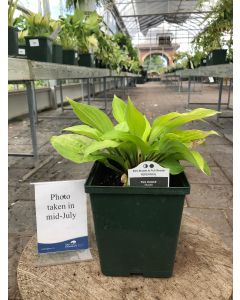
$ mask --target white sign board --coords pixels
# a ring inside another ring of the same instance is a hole
[[[147,161],[140,164],[135,168],[131,169],[128,170],[128,184],[131,186],[137,186],[156,187],[169,187],[169,169],[167,169],[162,167],[158,164],[154,162],[150,161]]]
[[[38,47],[39,45],[39,40],[37,39],[30,39],[29,41],[30,47]]]
[[[88,248],[87,214],[86,199],[86,195],[84,189],[85,180],[73,180],[71,181],[66,181],[44,182],[34,183],[35,191],[35,201],[37,225],[38,253],[43,253],[74,250],[84,249]]]

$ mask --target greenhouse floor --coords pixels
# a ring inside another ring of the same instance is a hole
[[[9,214],[9,300],[21,299],[17,285],[16,272],[19,258],[28,240],[36,231],[34,200],[33,192],[30,182],[79,179],[86,178],[88,174],[92,164],[77,165],[63,159],[55,152],[49,143],[49,138],[53,135],[60,134],[62,128],[78,123],[77,119],[69,118],[61,118],[62,112],[58,109],[39,113],[38,134],[38,139],[40,159],[38,163],[34,163],[34,159],[30,157],[9,157],[9,196],[8,200]],[[232,118],[222,118],[217,121],[215,116],[208,122],[194,122],[187,127],[209,130],[213,129],[219,132],[220,136],[210,136],[205,144],[199,147],[200,152],[204,154],[212,170],[212,176],[208,177],[197,171],[186,163],[186,173],[191,185],[191,194],[187,196],[184,209],[193,215],[201,219],[213,227],[227,245],[232,248],[232,153],[233,149],[232,142]],[[185,112],[188,97],[186,92],[178,92],[176,86],[172,86],[159,82],[150,82],[129,89],[128,93],[139,109],[151,120],[158,115],[173,111]],[[9,152],[31,152],[31,141],[28,117],[9,122]],[[218,86],[205,84],[203,86],[196,84],[196,91],[192,93],[192,101],[209,102],[216,102],[218,95]],[[223,89],[223,100],[227,99],[227,88]],[[72,111],[65,111],[63,116],[73,116]],[[60,118],[42,119],[43,116],[55,116]],[[187,88],[187,82],[183,82],[183,87]],[[111,107],[110,101],[107,107]]]

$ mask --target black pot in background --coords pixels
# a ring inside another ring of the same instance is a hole
[[[44,62],[52,62],[52,48],[53,50],[52,44],[52,40],[51,40],[47,37],[35,37],[27,36],[29,37],[25,37],[26,45],[26,50],[27,58],[31,60],[41,61]]]
[[[86,54],[81,54],[80,53],[78,62],[79,66],[94,67],[95,67],[95,60],[93,54],[88,53]]]
[[[8,30],[8,55],[13,56],[17,56],[18,54],[18,32],[17,28],[11,27],[9,25]]]
[[[226,62],[226,58],[227,50],[225,49],[215,49],[208,54],[207,58],[207,62],[206,64],[207,66],[212,65],[225,64]]]
[[[53,63],[57,63],[62,64],[63,62],[63,50],[61,45],[53,44],[53,54],[52,61]]]
[[[24,58],[26,58],[26,45],[19,45],[18,48],[18,56]]]
[[[200,64],[200,66],[206,66],[207,60],[206,58],[202,58]]]
[[[107,68],[107,67],[103,62],[101,59],[95,59],[95,67],[98,68]]]
[[[74,65],[78,65],[78,52],[72,49],[63,49],[63,64]]]

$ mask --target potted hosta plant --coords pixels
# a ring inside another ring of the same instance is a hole
[[[8,1],[8,55],[13,56],[17,56],[18,54],[18,30],[15,26],[14,28],[14,15],[16,8],[18,0],[12,0]]]
[[[79,62],[78,62],[80,66],[93,67],[95,66],[95,62],[94,53],[98,47],[98,41],[97,37],[100,32],[100,28],[101,18],[95,11],[89,15],[87,15],[83,12],[79,10],[76,10],[73,17],[74,21],[76,36],[78,45],[79,57]]]
[[[40,13],[36,14],[33,13],[29,15],[25,15],[26,24],[26,28],[28,31],[28,36],[25,37],[26,43],[26,49],[27,57],[32,60],[47,62],[52,62],[52,45],[53,41],[49,37],[53,30],[51,26],[51,18],[47,15],[43,17]]]
[[[69,15],[65,16],[67,17],[60,17],[61,31],[59,32],[59,36],[63,50],[63,64],[74,65],[78,65],[78,58],[77,43],[77,39],[76,37],[73,16]]]
[[[96,161],[85,184],[85,189],[90,195],[102,273],[113,276],[128,276],[132,274],[141,274],[148,277],[168,277],[172,275],[185,195],[191,190],[180,161],[185,160],[209,176],[210,170],[202,155],[192,148],[204,142],[206,137],[212,134],[218,134],[214,131],[185,130],[180,127],[194,120],[200,120],[217,114],[215,110],[200,108],[184,113],[173,112],[157,117],[151,125],[147,119],[134,105],[130,98],[127,103],[115,96],[112,105],[112,111],[116,124],[102,111],[95,107],[69,100],[73,110],[83,124],[65,128],[64,131],[70,133],[52,137],[51,142],[54,148],[65,158],[77,163]],[[151,187],[128,185],[128,170],[133,168],[146,161],[157,163],[162,167],[170,169],[170,187]]]

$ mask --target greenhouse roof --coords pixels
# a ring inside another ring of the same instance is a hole
[[[217,0],[210,0],[206,3],[200,9],[198,5],[199,1],[197,0],[115,0],[114,3],[117,8],[122,19],[125,24],[132,39],[135,44],[152,43],[151,38],[156,38],[156,34],[163,33],[168,33],[173,34],[173,39],[176,44],[179,40],[187,42],[189,44],[191,40],[204,26],[204,17],[211,9],[211,7]]]

